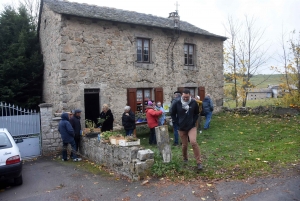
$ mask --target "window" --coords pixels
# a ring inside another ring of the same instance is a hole
[[[143,113],[145,111],[145,107],[146,107],[149,100],[152,100],[151,95],[151,89],[137,89],[136,93],[136,97],[137,101],[136,111]]]
[[[205,87],[201,86],[199,86],[198,89],[198,91],[196,87],[178,87],[178,91],[183,92],[184,88],[186,88],[190,90],[190,94],[192,98],[195,98],[196,95],[200,96],[200,100],[203,101],[205,97]],[[197,91],[197,95],[196,93]]]
[[[150,41],[149,39],[139,38],[137,40],[137,62],[141,62],[148,63],[150,62]]]
[[[145,109],[149,100],[153,100],[156,102],[158,102],[159,101],[163,103],[163,89],[161,88],[154,88],[154,98],[153,95],[153,88],[130,88],[128,89],[127,90],[127,105],[129,105],[130,106],[132,111],[135,112],[140,112],[144,113],[145,111]]]
[[[184,47],[184,59],[185,65],[194,65],[194,49],[195,49],[193,44],[185,44]]]

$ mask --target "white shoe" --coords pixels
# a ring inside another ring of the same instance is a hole
[[[199,132],[201,135],[202,131],[202,130],[200,130]]]
[[[77,158],[73,159],[74,162],[81,161],[83,159],[79,158]]]

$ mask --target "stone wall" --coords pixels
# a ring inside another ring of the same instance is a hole
[[[138,146],[127,147],[123,147],[99,142],[97,138],[92,138],[82,137],[81,142],[80,153],[84,156],[93,161],[99,164],[103,164],[105,166],[121,175],[125,176],[132,180],[139,180],[145,178],[150,172],[151,168],[154,163],[154,153],[151,151],[142,149]]]
[[[45,66],[44,83],[44,101],[53,103],[53,111],[69,111],[75,108],[83,109],[82,115],[83,123],[85,118],[84,103],[84,89],[100,88],[100,105],[108,102],[115,117],[115,123],[120,124],[123,109],[127,102],[127,88],[150,88],[163,87],[164,102],[170,103],[174,92],[179,87],[195,87],[204,86],[206,92],[210,93],[215,104],[216,111],[220,110],[223,102],[223,43],[221,39],[182,32],[173,49],[173,56],[174,62],[170,61],[172,53],[168,49],[171,42],[172,30],[166,30],[158,28],[126,24],[69,16],[62,16],[49,10],[45,3],[42,13],[40,34]],[[147,64],[136,63],[136,37],[150,38],[151,62]],[[196,62],[194,67],[184,66],[184,43],[190,43],[195,45]],[[43,26],[44,20],[51,23]],[[57,84],[57,91],[52,87]]]
[[[246,107],[232,108],[224,107],[222,108],[224,112],[227,112],[239,114],[251,114],[258,115],[256,114],[269,115],[291,115],[296,115],[300,114],[300,110],[299,109],[291,108],[287,108],[268,106],[260,106],[252,108],[250,107]]]
[[[41,46],[41,50],[44,58],[44,70],[43,97],[46,103],[54,103],[54,108],[53,112],[59,112],[58,108],[62,108],[63,107],[61,99],[62,91],[61,93],[62,75],[63,70],[61,68],[61,37],[60,30],[62,26],[62,21],[61,15],[53,12],[46,7],[48,6],[43,6],[43,15],[41,15],[39,33],[40,42]]]
[[[41,133],[42,155],[50,155],[56,153],[61,150],[62,146],[62,141],[60,133],[58,132],[58,128],[59,120],[62,118],[58,117],[54,117],[52,112],[53,108],[53,104],[51,104],[44,103],[39,105],[40,109],[41,119]]]
[[[122,175],[127,177],[132,180],[138,180],[144,177],[149,174],[151,168],[154,163],[154,153],[150,150],[146,150],[142,149],[138,146],[126,147],[122,147],[98,142],[97,138],[93,138],[81,137],[81,145],[79,149],[81,155],[99,164],[102,164],[112,170]],[[61,118],[60,117],[54,117],[52,113],[52,109],[53,105],[45,103],[39,105],[40,107],[41,120],[42,146],[42,155],[51,155],[56,154],[61,152],[62,146],[62,141],[60,133],[58,131],[58,125]]]

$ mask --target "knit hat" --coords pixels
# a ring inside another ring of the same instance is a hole
[[[153,104],[149,99],[148,104],[148,106],[152,106]]]

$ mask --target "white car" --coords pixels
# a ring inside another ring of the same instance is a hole
[[[20,185],[23,183],[22,174],[22,160],[20,152],[18,147],[16,143],[24,142],[21,138],[15,141],[11,135],[6,128],[0,128],[0,179],[4,178],[5,179],[14,179],[14,184],[16,185]]]

